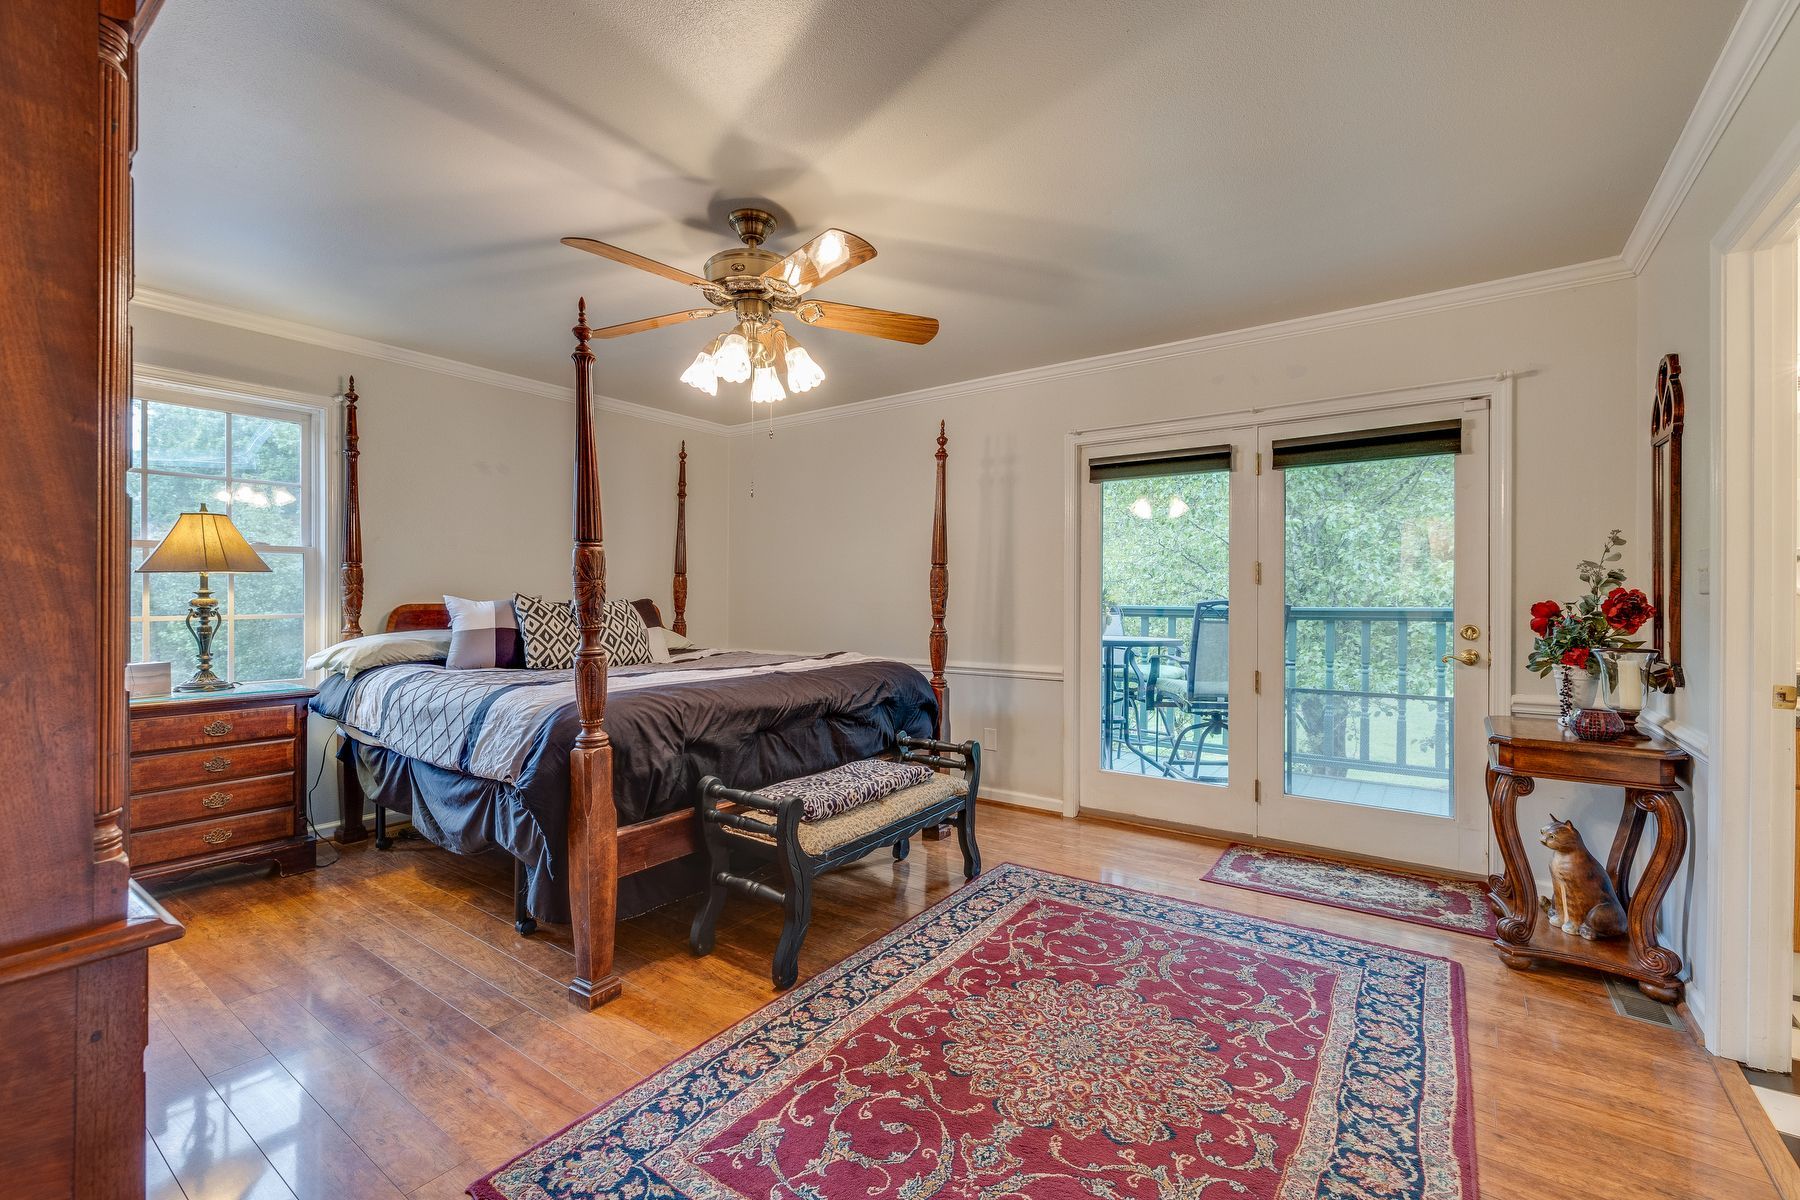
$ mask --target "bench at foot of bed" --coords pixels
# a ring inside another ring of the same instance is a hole
[[[707,896],[691,928],[690,947],[697,956],[712,951],[716,924],[728,891],[780,904],[786,916],[770,974],[777,989],[790,988],[797,979],[799,954],[810,922],[812,880],[829,869],[852,862],[881,847],[891,847],[895,860],[906,858],[913,834],[949,821],[957,826],[966,878],[973,879],[981,869],[974,823],[980,764],[979,743],[955,744],[902,736],[898,748],[900,761],[956,771],[960,775],[934,774],[924,781],[817,819],[807,819],[798,795],[779,799],[730,787],[714,776],[701,780],[698,800],[703,836],[710,858]],[[781,878],[780,888],[733,872],[733,851],[777,863]],[[826,776],[813,776],[796,783],[813,784]]]

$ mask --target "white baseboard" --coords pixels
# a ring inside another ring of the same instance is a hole
[[[986,787],[980,790],[980,799],[992,800],[997,803],[1061,815],[1063,808],[1061,799],[1036,794]]]

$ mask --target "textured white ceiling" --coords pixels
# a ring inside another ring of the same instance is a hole
[[[690,307],[689,289],[559,246],[561,234],[591,235],[692,270],[732,240],[721,219],[733,200],[767,199],[790,221],[770,243],[782,253],[830,223],[868,237],[880,257],[819,289],[818,297],[939,316],[943,332],[925,348],[815,330],[802,335],[830,377],[791,412],[1528,272],[1618,253],[1739,10],[1738,0],[1360,0],[1131,0],[620,2],[593,0],[183,0],[167,6],[144,50],[137,181],[139,283],[564,384],[574,297],[585,293],[596,326]],[[743,386],[709,398],[678,384],[678,374],[718,325],[682,326],[601,344],[596,386],[609,395],[728,422],[749,415]]]

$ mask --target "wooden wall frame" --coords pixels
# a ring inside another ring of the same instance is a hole
[[[1653,686],[1668,693],[1685,684],[1681,661],[1682,517],[1682,439],[1684,407],[1679,356],[1669,352],[1658,365],[1651,414],[1652,600],[1655,610],[1651,627],[1652,664],[1650,668]]]
[[[598,444],[592,413],[592,335],[582,298],[573,330],[576,402],[573,591],[580,645],[575,664],[576,699],[581,728],[571,751],[568,862],[576,972],[567,992],[577,1005],[591,1009],[617,996],[622,986],[613,968],[618,879],[696,853],[701,845],[694,809],[619,827],[613,795],[612,750],[604,719],[607,694],[607,661],[600,639],[606,589]],[[945,625],[949,586],[946,499],[947,434],[942,421],[935,438],[935,471],[928,579],[931,613],[929,636],[930,683],[939,705],[937,730],[948,730],[948,636]],[[363,572],[360,520],[360,456],[354,415],[356,400],[353,383],[346,393],[342,629],[360,628]],[[686,520],[687,454],[683,440],[678,456],[672,630],[684,634],[687,590]],[[336,841],[353,842],[367,838],[361,789],[353,765],[339,762],[341,819]],[[387,617],[386,631],[449,628],[448,612],[441,602],[398,605]]]

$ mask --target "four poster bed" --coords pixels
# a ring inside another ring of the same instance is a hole
[[[938,429],[930,569],[929,679],[903,663],[853,654],[797,656],[696,650],[670,663],[611,668],[602,640],[606,580],[598,458],[591,399],[592,349],[583,300],[576,323],[573,604],[579,643],[572,671],[458,670],[416,664],[384,667],[322,681],[315,709],[337,722],[346,739],[340,757],[343,843],[366,839],[362,800],[407,812],[430,840],[456,851],[507,848],[526,868],[532,913],[572,924],[576,974],[568,990],[575,1003],[593,1008],[620,993],[612,957],[621,883],[643,882],[700,850],[695,806],[698,778],[715,773],[757,787],[891,751],[900,735],[939,737],[945,729],[948,591],[945,488],[947,436]],[[362,595],[357,398],[353,385],[345,394],[342,637],[360,637]],[[672,631],[685,636],[687,455],[684,442],[678,459]],[[402,604],[387,617],[386,631],[448,629],[449,615],[443,604]]]

